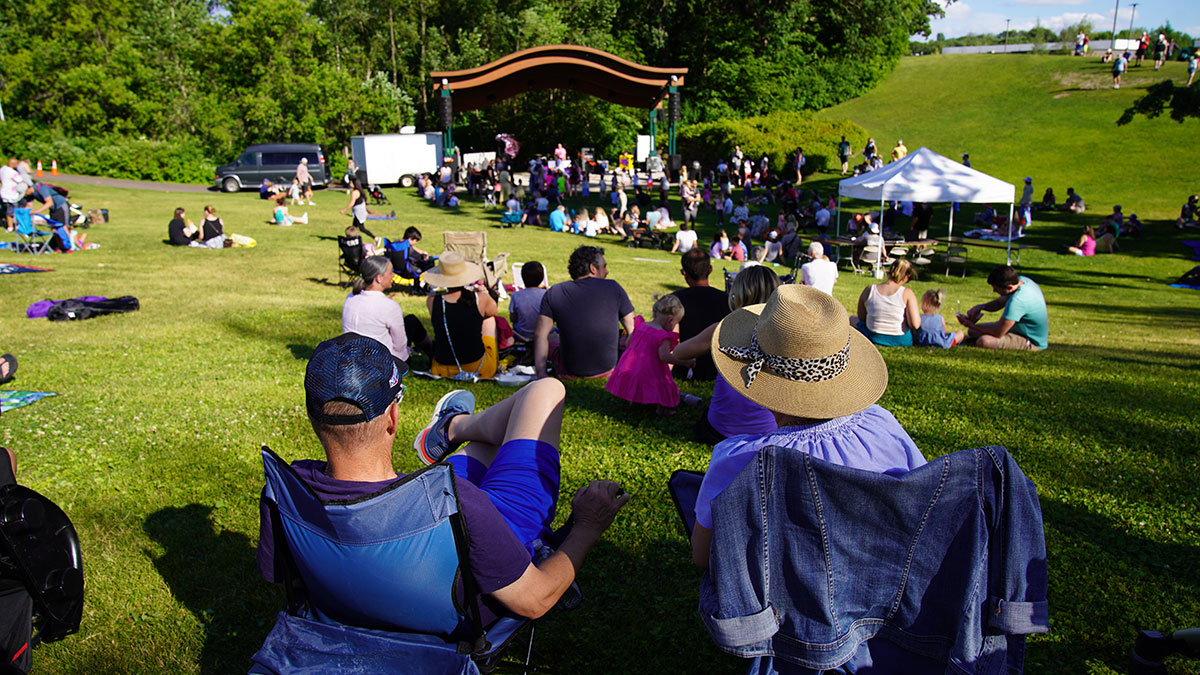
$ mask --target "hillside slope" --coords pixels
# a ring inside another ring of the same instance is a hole
[[[904,59],[896,71],[869,94],[819,113],[824,117],[853,119],[871,132],[885,156],[899,138],[911,149],[924,146],[954,159],[969,151],[974,167],[1018,185],[1025,176],[1033,176],[1037,198],[1049,186],[1062,199],[1068,186],[1076,188],[1095,212],[1118,204],[1146,219],[1174,219],[1187,195],[1196,192],[1194,145],[1200,138],[1200,124],[1140,118],[1120,128],[1115,121],[1150,85],[1167,78],[1186,81],[1185,65],[1172,62],[1156,73],[1151,65],[1130,69],[1120,90],[1113,89],[1109,66],[1094,58],[1084,59],[1064,56],[1000,54],[911,57]]]

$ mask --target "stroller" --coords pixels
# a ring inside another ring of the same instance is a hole
[[[373,201],[373,205],[390,204],[390,200],[381,189],[378,184],[370,184],[368,188],[368,192]]]

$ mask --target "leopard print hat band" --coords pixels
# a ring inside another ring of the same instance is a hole
[[[730,358],[748,363],[746,370],[745,387],[749,388],[764,365],[777,375],[791,381],[814,383],[828,380],[838,376],[845,370],[849,362],[850,340],[849,335],[846,344],[842,349],[825,357],[813,358],[793,358],[766,353],[760,348],[757,337],[757,327],[755,327],[749,347],[720,346],[719,350]]]

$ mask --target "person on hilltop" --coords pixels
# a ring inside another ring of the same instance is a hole
[[[1012,266],[997,266],[989,274],[987,280],[998,297],[991,301],[973,306],[966,313],[957,315],[958,322],[968,329],[968,344],[974,341],[975,346],[990,349],[1007,349],[1033,351],[1045,350],[1048,346],[1048,313],[1045,299],[1040,288],[1033,280],[1018,273]],[[999,321],[979,323],[983,312],[1002,311]]]
[[[616,281],[607,279],[608,269],[602,248],[584,245],[572,252],[568,262],[570,280],[554,284],[543,297],[535,330],[534,364],[537,377],[546,377],[548,360],[553,361],[558,376],[592,378],[607,377],[617,362],[622,328],[627,336],[634,331],[634,308],[625,291]],[[559,340],[552,345],[550,333],[555,324],[558,328]]]
[[[1159,71],[1163,64],[1166,58],[1166,53],[1168,45],[1165,35],[1160,33],[1155,43],[1154,50],[1154,57],[1155,63],[1154,70]]]
[[[841,164],[841,175],[845,176],[849,169],[849,163],[852,152],[851,144],[847,140],[845,136],[843,135],[837,149],[838,156]]]
[[[1188,78],[1185,84],[1185,87],[1190,87],[1195,77],[1197,71],[1200,66],[1200,54],[1193,53],[1187,63],[1187,68]]]
[[[1067,211],[1074,214],[1082,213],[1086,210],[1086,206],[1082,197],[1076,193],[1073,187],[1067,187],[1067,195],[1062,208]]]
[[[904,145],[903,140],[898,140],[896,145],[893,149],[891,155],[892,161],[896,161],[907,156],[908,150],[906,146]]]
[[[176,246],[189,246],[196,241],[199,235],[199,229],[192,225],[186,217],[186,212],[184,208],[180,207],[174,210],[174,218],[168,223],[168,238],[171,245]]]
[[[1113,89],[1120,89],[1121,78],[1128,65],[1128,60],[1124,53],[1117,56],[1113,63],[1112,69],[1113,85]]]
[[[1181,207],[1180,216],[1177,220],[1177,229],[1192,228],[1200,228],[1200,199],[1200,195],[1191,195],[1185,204]]]

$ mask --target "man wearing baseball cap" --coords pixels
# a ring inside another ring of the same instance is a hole
[[[465,560],[479,585],[478,596],[468,599],[479,606],[485,627],[497,617],[496,603],[514,613],[534,619],[549,610],[569,588],[589,549],[597,542],[629,497],[615,481],[597,480],[579,489],[572,502],[574,521],[555,552],[533,564],[533,555],[551,535],[549,526],[554,518],[560,479],[558,449],[565,389],[557,379],[544,379],[530,384],[490,408],[474,414],[474,396],[463,390],[449,392],[438,402],[430,423],[413,442],[423,463],[446,461],[454,468],[456,488],[468,534]],[[402,380],[408,368],[377,341],[351,332],[319,344],[307,367],[305,379],[306,405],[311,425],[325,452],[326,460],[298,460],[291,467],[321,500],[360,500],[388,489],[405,476],[392,469],[392,454],[405,387]],[[260,499],[259,570],[267,580],[276,582],[271,504]]]

